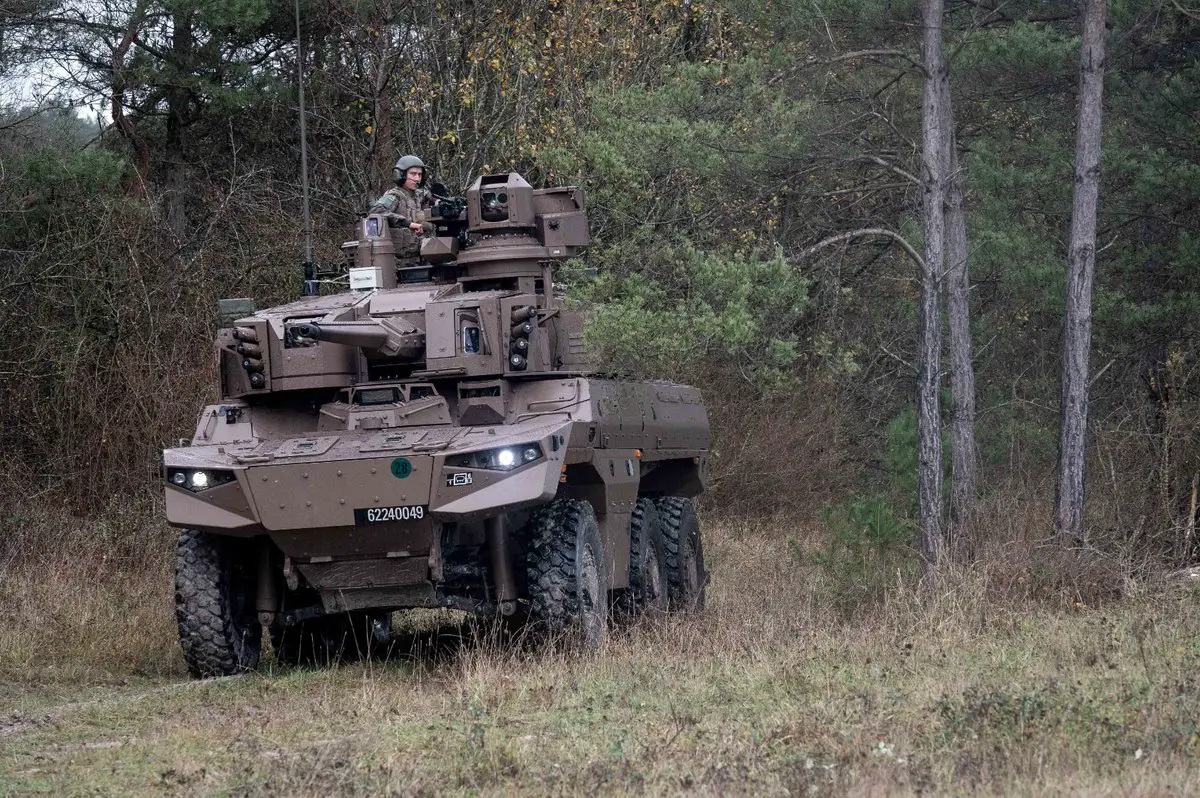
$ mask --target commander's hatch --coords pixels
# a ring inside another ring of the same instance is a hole
[[[354,387],[341,391],[336,399],[321,407],[317,430],[375,430],[407,427],[450,424],[451,418],[448,404],[431,383],[408,383],[404,384],[379,384]]]

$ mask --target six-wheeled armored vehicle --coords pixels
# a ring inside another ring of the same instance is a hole
[[[321,663],[368,652],[388,635],[393,610],[446,607],[498,616],[577,636],[593,646],[602,639],[614,607],[620,615],[702,607],[706,578],[700,534],[691,498],[702,490],[710,439],[706,413],[697,389],[667,382],[623,382],[597,378],[582,349],[581,318],[555,291],[556,267],[589,241],[583,191],[574,187],[535,189],[516,173],[480,177],[463,197],[440,198],[422,221],[427,231],[417,262],[398,258],[388,215],[360,219],[356,240],[345,243],[349,289],[255,312],[246,300],[225,301],[226,320],[216,339],[220,401],[202,409],[191,443],[163,452],[166,515],[179,530],[175,605],[183,653],[194,676],[226,675],[257,667],[265,625],[280,664]]]

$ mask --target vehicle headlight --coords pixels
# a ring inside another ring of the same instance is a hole
[[[167,473],[167,478],[170,483],[194,492],[200,492],[235,480],[234,472],[229,470],[211,469],[194,469],[168,468]]]
[[[510,470],[540,459],[543,455],[540,445],[536,443],[524,444],[449,456],[446,460],[446,465],[451,467],[496,470]]]

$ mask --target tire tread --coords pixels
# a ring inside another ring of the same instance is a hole
[[[674,496],[656,498],[655,504],[658,511],[662,533],[671,611],[701,611],[705,603],[707,575],[704,565],[701,537],[692,499]],[[690,595],[685,573],[689,547],[695,549],[701,583],[695,595]],[[689,542],[690,530],[694,530],[694,541]]]
[[[235,618],[234,591],[239,588],[232,583],[232,553],[226,541],[196,530],[181,530],[178,541],[175,580],[176,615],[181,645],[190,675],[199,678],[234,675],[257,667],[261,650],[261,628],[256,619],[243,625]]]

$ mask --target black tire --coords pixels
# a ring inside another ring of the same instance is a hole
[[[377,652],[385,649],[391,634],[391,613],[384,611],[357,611],[308,619],[291,626],[271,625],[270,636],[277,663],[286,666],[312,665],[322,667],[343,662],[351,662],[371,657]]]
[[[527,526],[526,565],[530,622],[553,634],[571,633],[588,649],[602,646],[606,633],[609,614],[607,562],[594,511],[585,500],[559,499],[534,511]]]
[[[652,500],[643,498],[638,500],[630,520],[630,549],[629,588],[622,593],[618,606],[622,616],[633,617],[645,614],[656,615],[665,613],[668,608],[669,596],[663,535],[658,512]]]
[[[254,604],[254,561],[252,557],[239,556],[244,549],[243,542],[192,530],[182,530],[178,540],[175,581],[176,614],[181,645],[190,675],[200,678],[234,675],[257,668],[261,652],[262,628],[257,619]]]
[[[708,576],[705,567],[700,529],[692,500],[679,497],[662,497],[655,501],[663,536],[670,607],[673,612],[698,612],[704,609]]]

